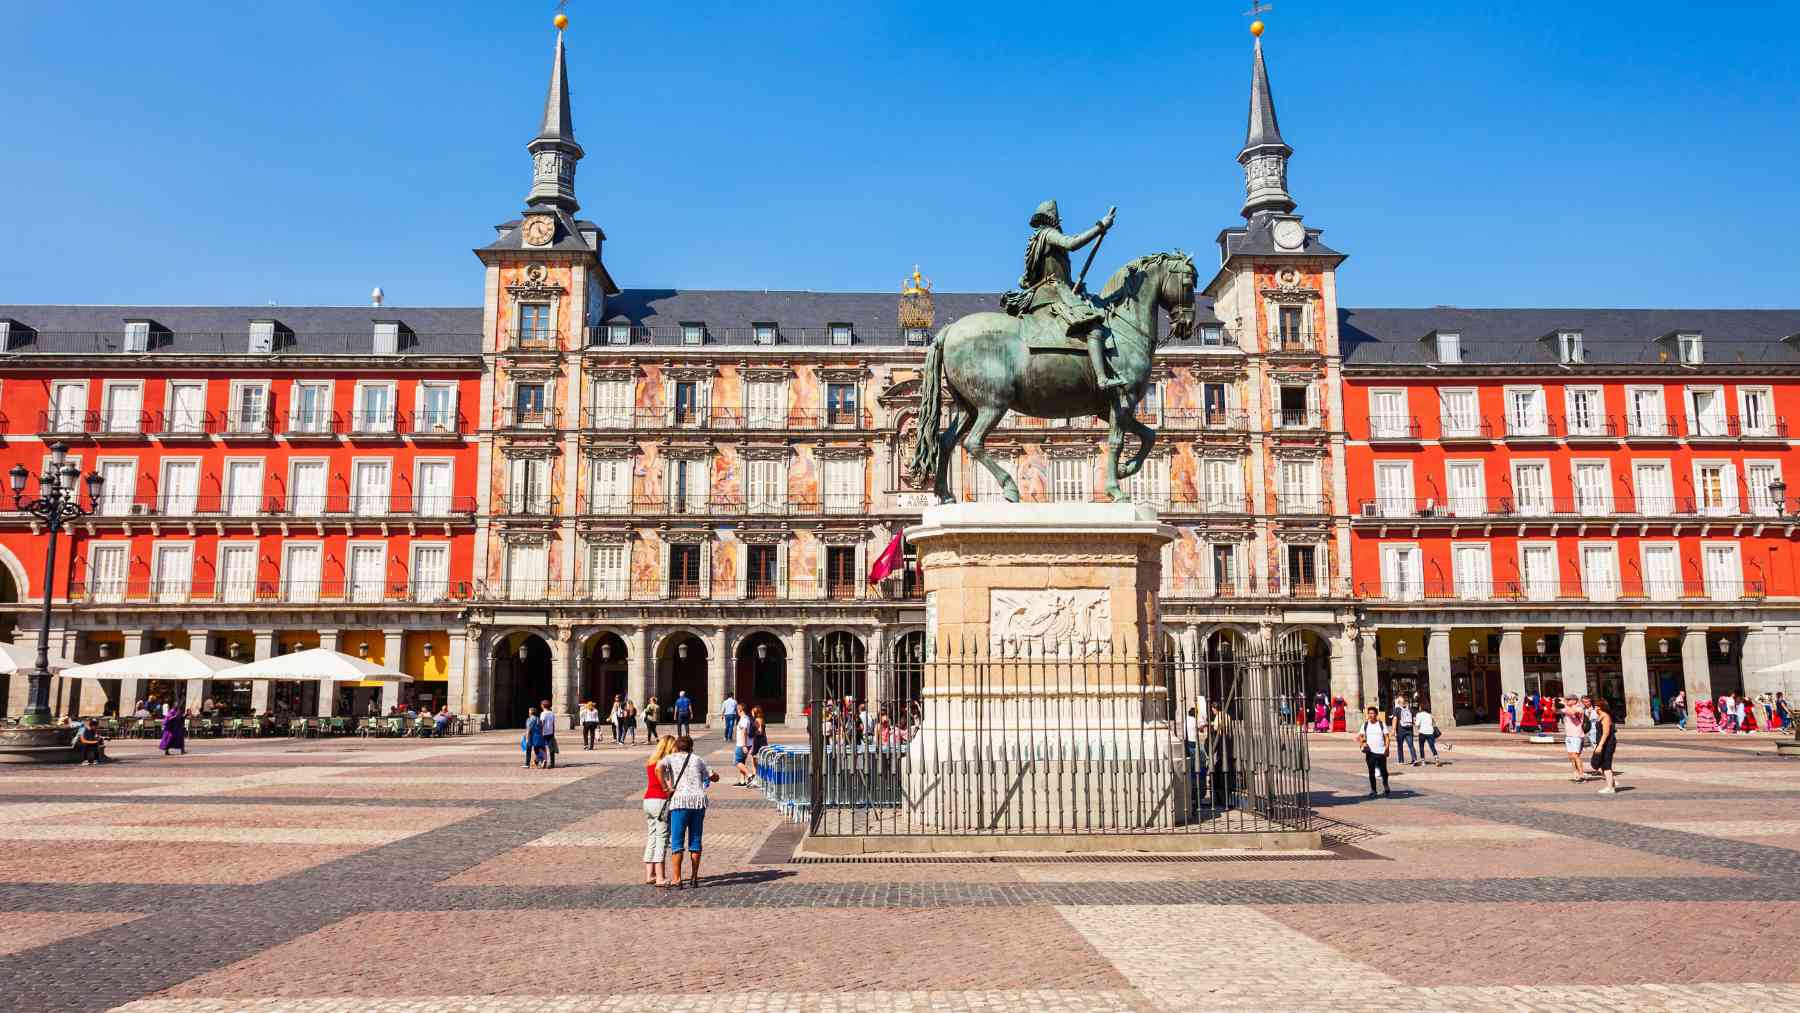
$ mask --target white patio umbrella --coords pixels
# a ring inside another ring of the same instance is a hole
[[[182,648],[170,648],[146,654],[115,658],[95,663],[71,667],[61,674],[66,678],[163,680],[179,681],[222,678],[234,679],[235,675],[227,677],[219,674],[242,667],[242,663]]]
[[[233,681],[299,681],[344,682],[361,681],[406,682],[414,681],[410,675],[340,652],[322,648],[314,648],[250,663],[231,670],[229,678]]]
[[[0,675],[28,674],[36,669],[36,654],[37,648],[35,642],[23,644],[0,642]],[[48,666],[51,672],[58,673],[73,667],[73,663],[54,653],[50,653]]]
[[[1754,673],[1758,675],[1791,675],[1800,674],[1800,657],[1763,668]]]

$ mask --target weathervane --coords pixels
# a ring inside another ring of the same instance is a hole
[[[1250,27],[1251,34],[1259,39],[1264,30],[1264,24],[1258,16],[1273,10],[1272,5],[1264,3],[1260,0],[1253,0],[1252,8],[1244,13],[1244,16],[1255,18]]]
[[[560,31],[566,29],[569,19],[566,13],[566,9],[568,0],[557,0],[557,12],[553,19],[553,24]]]

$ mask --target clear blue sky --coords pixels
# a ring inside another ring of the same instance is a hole
[[[1122,6],[1063,3],[757,4],[572,2],[569,42],[584,213],[608,230],[607,264],[623,286],[892,290],[916,260],[944,291],[999,290],[1015,277],[1032,205],[1055,196],[1072,224],[1121,206],[1097,271],[1140,253],[1180,246],[1211,260],[1216,232],[1237,222],[1251,49],[1243,0],[1155,4],[1132,16]],[[359,304],[379,284],[397,305],[473,305],[481,298],[475,248],[521,207],[553,43],[551,3],[0,2],[8,42],[0,76],[0,302]],[[1347,305],[1800,306],[1800,17],[1793,5],[1370,3],[1276,0],[1265,41],[1300,211],[1351,259],[1340,277]]]

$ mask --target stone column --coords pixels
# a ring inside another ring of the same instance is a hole
[[[186,705],[190,712],[196,712],[209,694],[209,679],[192,679],[185,682]],[[210,630],[205,628],[194,628],[189,631],[190,635],[189,650],[198,653],[211,654]]]
[[[798,626],[785,638],[786,652],[786,724],[790,727],[806,727],[805,709],[812,702],[810,698],[810,681],[811,647],[809,630],[803,626]]]
[[[144,686],[139,679],[120,679],[120,713],[122,717],[128,716],[134,711],[137,701],[144,695]],[[142,655],[146,633],[143,629],[122,629],[121,657]],[[22,677],[14,676],[14,682],[22,682]]]
[[[1753,701],[1758,694],[1786,691],[1782,675],[1762,676],[1759,671],[1782,662],[1779,627],[1759,625],[1747,627],[1741,642],[1740,662],[1745,696]],[[1759,723],[1765,719],[1759,714]]]
[[[547,639],[551,652],[551,687],[550,698],[555,709],[564,713],[565,719],[571,708],[568,702],[578,689],[573,668],[575,657],[572,628],[562,627],[550,631],[552,635]]]
[[[453,712],[479,717],[485,714],[491,700],[487,669],[488,663],[480,627],[472,625],[465,628],[461,636],[452,635],[449,686]]]
[[[627,639],[627,696],[641,707],[645,705],[654,691],[651,682],[652,661],[649,657],[648,632],[643,626],[632,629]],[[611,701],[599,701],[604,706],[609,706]]]
[[[274,645],[275,631],[271,628],[258,628],[253,631],[253,661],[262,661],[274,656]],[[259,680],[252,683],[252,709],[255,714],[260,715],[270,711],[273,682],[266,680]]]
[[[1650,686],[1647,659],[1646,626],[1639,624],[1625,626],[1620,645],[1620,657],[1626,706],[1624,722],[1627,726],[1650,726],[1652,722],[1650,710]]]
[[[446,675],[447,679],[446,694],[446,701],[452,713],[463,713],[466,708],[465,695],[468,683],[464,670],[467,658],[466,644],[467,640],[466,633],[462,631],[450,630],[447,640]]]
[[[866,696],[869,713],[878,722],[881,707],[887,695],[886,678],[892,674],[893,667],[887,655],[888,646],[884,629],[878,624],[869,634],[866,646],[867,669],[868,673]]]
[[[1694,713],[1699,702],[1711,700],[1713,695],[1706,641],[1708,628],[1696,626],[1686,628],[1681,639],[1681,653],[1685,691],[1690,715]],[[1691,720],[1690,727],[1697,727]]]
[[[1445,727],[1454,727],[1456,723],[1451,668],[1450,639],[1451,626],[1432,626],[1429,630],[1427,644],[1428,680],[1431,710],[1439,725]]]
[[[1589,693],[1585,662],[1585,626],[1565,626],[1560,648],[1560,665],[1562,673],[1564,695],[1580,696]]]
[[[1379,705],[1379,664],[1378,631],[1372,627],[1359,632],[1359,643],[1361,674],[1361,694],[1358,714],[1367,707],[1373,705]],[[1350,722],[1354,727],[1356,722]]]
[[[1512,694],[1522,702],[1525,691],[1525,683],[1523,661],[1523,626],[1507,626],[1502,629],[1500,645],[1500,679],[1502,695]]]
[[[727,630],[723,627],[715,627],[705,638],[707,654],[707,712],[700,716],[707,727],[723,727],[723,721],[720,715],[720,708],[724,699],[728,667],[731,661],[728,650]]]
[[[329,680],[323,680],[319,682],[318,690],[317,717],[328,718],[334,716],[336,693],[336,683]],[[339,639],[339,631],[332,629],[322,629],[319,634],[320,640],[320,648],[334,651],[338,649]]]
[[[1330,642],[1332,651],[1330,659],[1331,683],[1331,693],[1334,698],[1340,697],[1345,700],[1347,709],[1360,709],[1360,681],[1356,674],[1359,646],[1356,635],[1350,628],[1344,627]]]
[[[405,629],[383,629],[384,643],[383,667],[396,671],[403,671]],[[401,683],[390,682],[383,685],[381,691],[381,705],[384,715],[401,701]]]

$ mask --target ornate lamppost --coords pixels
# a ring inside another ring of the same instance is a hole
[[[58,442],[52,445],[50,466],[39,478],[38,496],[26,497],[25,492],[30,475],[24,464],[16,464],[9,472],[11,488],[17,509],[36,516],[46,524],[49,537],[44,570],[44,589],[35,668],[28,677],[28,702],[20,723],[29,726],[42,726],[51,724],[49,701],[49,642],[52,597],[58,533],[70,522],[96,512],[104,486],[104,478],[96,471],[84,476],[90,504],[85,508],[81,505],[79,486],[84,483],[79,468],[67,459],[67,445]]]

